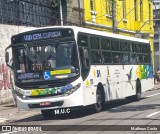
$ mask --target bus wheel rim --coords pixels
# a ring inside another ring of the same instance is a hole
[[[101,99],[101,95],[99,91],[97,93],[97,107],[100,108],[101,106],[102,101],[101,103],[102,100]]]

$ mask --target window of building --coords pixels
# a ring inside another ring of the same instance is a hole
[[[126,0],[122,0],[123,13],[123,19],[126,19]]]
[[[95,11],[95,9],[94,0],[90,0],[90,9],[91,11]]]
[[[137,5],[138,7],[137,0],[134,0],[134,8],[135,14],[134,12],[135,16],[135,21],[138,21],[138,9]]]
[[[141,0],[140,3],[140,21],[143,21],[143,0]]]
[[[112,16],[112,0],[106,0],[106,14],[110,16]]]

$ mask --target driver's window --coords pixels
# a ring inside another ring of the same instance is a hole
[[[88,40],[88,36],[84,34],[79,34],[78,39],[79,51],[81,63],[82,69],[87,68],[89,68],[89,51]]]
[[[79,50],[81,63],[82,68],[88,68],[89,66],[89,56],[88,49],[80,47]]]

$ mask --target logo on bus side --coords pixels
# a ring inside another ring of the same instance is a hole
[[[100,78],[101,77],[101,73],[100,70],[95,70],[94,68],[94,77]]]
[[[152,65],[138,65],[136,72],[136,76],[140,79],[153,78],[153,72]]]

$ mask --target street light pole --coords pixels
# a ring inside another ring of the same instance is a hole
[[[80,0],[78,0],[78,4],[79,16],[79,22],[80,22],[79,26],[81,27],[82,20],[81,19],[80,6]]]
[[[60,16],[61,26],[63,26],[63,16],[62,5],[62,1],[60,0]]]

